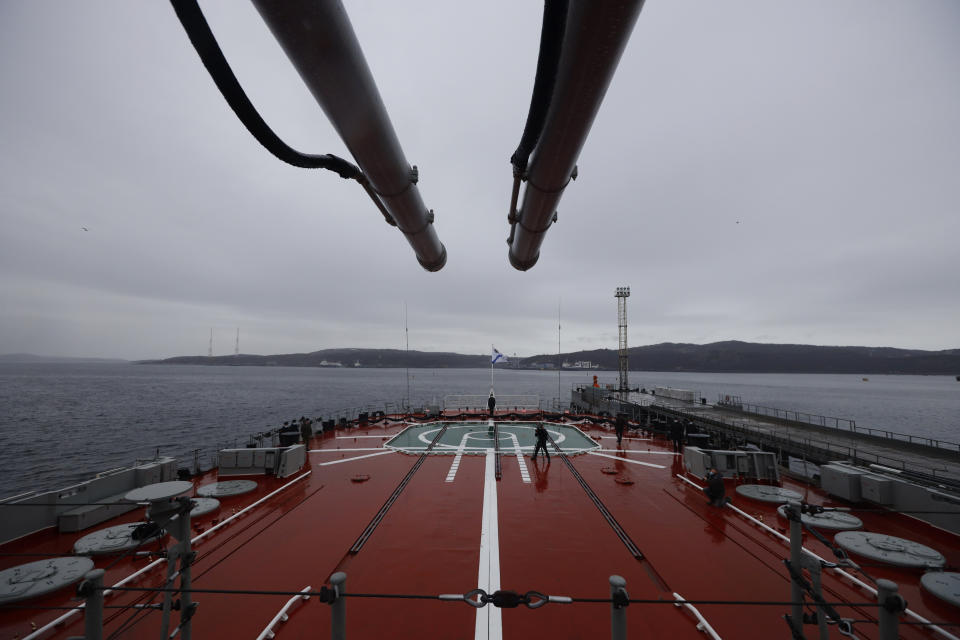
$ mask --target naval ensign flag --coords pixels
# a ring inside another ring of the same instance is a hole
[[[493,393],[493,379],[494,365],[498,362],[508,362],[508,359],[502,354],[491,344],[491,393]]]

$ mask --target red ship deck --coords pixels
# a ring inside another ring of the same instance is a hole
[[[347,573],[347,594],[437,595],[466,593],[478,587],[597,599],[609,598],[608,577],[615,574],[625,577],[630,599],[649,600],[626,607],[629,638],[702,638],[695,615],[674,600],[744,602],[695,605],[720,638],[790,638],[783,616],[790,607],[746,603],[790,600],[790,583],[783,562],[789,546],[750,517],[784,533],[787,525],[772,505],[740,497],[728,486],[733,506],[712,508],[697,488],[676,476],[684,474],[681,458],[668,451],[667,441],[633,432],[618,450],[610,427],[578,424],[598,448],[568,459],[643,555],[636,559],[562,459],[518,459],[509,442],[501,452],[502,479],[494,479],[494,456],[451,430],[446,452],[429,454],[357,554],[349,551],[377,512],[419,459],[418,451],[406,454],[383,446],[407,425],[392,422],[327,432],[312,439],[309,465],[289,479],[259,477],[256,492],[224,500],[219,512],[195,519],[194,530],[198,535],[254,503],[263,501],[194,544],[193,586],[199,607],[193,621],[193,637],[257,637],[291,596],[211,593],[202,590],[296,592],[308,586],[317,591],[336,570]],[[493,638],[598,638],[610,635],[610,604],[602,602],[549,603],[539,608],[475,608],[454,600],[346,597],[346,637],[353,639],[392,637]],[[64,637],[83,634],[82,615],[44,607],[76,607],[70,588],[0,611],[0,633],[5,638]],[[107,596],[104,637],[157,637],[161,613],[155,610],[136,612],[124,606],[162,600],[154,591],[119,591]],[[956,537],[901,515],[863,512],[864,529],[909,538],[940,550],[950,567],[960,565],[960,543]],[[913,612],[933,621],[957,621],[958,610],[920,590],[918,571],[870,565],[870,576],[895,580]],[[297,602],[274,631],[281,639],[325,637],[330,624],[331,607],[314,598]],[[2,568],[32,560],[15,554],[68,554],[79,535],[47,531],[3,546]],[[831,570],[824,571],[824,597],[831,602],[870,603],[877,597]],[[113,585],[149,565],[150,559],[96,557],[96,566],[106,569],[105,585]],[[878,638],[875,606],[840,606],[840,615],[854,619],[857,638]],[[165,564],[161,561],[125,586],[148,589],[162,584]],[[952,638],[950,627],[938,633],[915,625],[902,625],[901,638]],[[783,486],[802,492],[809,503],[830,504],[820,491],[786,479]],[[810,536],[805,547],[830,561],[832,552]],[[143,519],[139,510],[100,526]],[[198,486],[216,481],[215,473],[195,479]],[[65,615],[72,615],[53,628],[47,624]]]

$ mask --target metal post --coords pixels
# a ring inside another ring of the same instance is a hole
[[[798,573],[802,572],[802,528],[800,502],[791,501],[786,510],[790,524],[790,559],[791,567]],[[799,636],[803,636],[803,589],[795,580],[791,579],[791,616],[793,628]]]
[[[332,605],[331,630],[331,636],[332,640],[345,640],[345,600],[342,595],[347,577],[346,573],[342,572],[336,572],[330,577],[330,581],[335,593],[335,599]]]
[[[878,591],[879,611],[879,626],[880,640],[896,640],[900,637],[898,630],[900,613],[906,608],[906,603],[898,591],[898,585],[893,581],[886,579],[878,579],[876,583]]]
[[[192,602],[191,593],[191,568],[193,557],[191,546],[190,511],[192,507],[191,499],[182,496],[178,501],[182,510],[175,524],[179,540],[178,545],[180,549],[180,584],[181,598],[180,633],[182,640],[191,640],[192,628],[191,621],[196,604]]]
[[[105,573],[103,569],[93,569],[86,574],[83,581],[78,590],[78,594],[85,596],[84,624],[84,634],[85,640],[101,640],[103,630],[103,607],[104,603],[103,586],[103,577]]]
[[[625,588],[626,582],[624,578],[618,575],[611,575],[609,578],[610,592],[611,598],[615,600],[611,604],[611,640],[626,640],[627,634],[626,614],[625,610],[626,604],[615,602],[620,595],[628,597]]]

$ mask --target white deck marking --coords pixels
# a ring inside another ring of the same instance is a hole
[[[499,543],[497,495],[497,484],[495,476],[495,454],[491,449],[486,456],[479,566],[478,587],[491,594],[500,588]],[[476,609],[475,640],[502,640],[502,625],[501,610],[491,605]]]
[[[445,482],[449,483],[453,482],[459,467],[463,453],[466,448],[466,443],[470,435],[469,432],[464,434],[457,450],[453,461],[446,477]]]
[[[622,440],[650,441],[653,438],[647,438],[629,437],[623,436]],[[594,436],[603,439],[616,439],[616,436]]]
[[[322,463],[318,463],[314,466],[325,466],[355,461],[356,460],[384,455],[394,453],[392,450],[386,450],[375,453],[347,458]]]
[[[630,453],[649,455],[666,455],[671,456],[676,455],[671,451],[651,451],[631,449],[599,449],[593,451],[623,453],[632,454]]]
[[[606,454],[593,451],[589,451],[587,454],[612,459],[639,465],[662,469],[666,468],[665,466],[651,463],[644,462]]]
[[[514,449],[518,462],[523,483],[531,483],[531,480],[528,469],[525,462],[519,441],[515,433],[509,432],[509,435],[513,441]]]

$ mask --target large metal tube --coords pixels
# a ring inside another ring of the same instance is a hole
[[[429,271],[438,271],[446,263],[446,252],[433,227],[433,214],[427,210],[416,186],[416,173],[406,160],[346,11],[339,0],[252,0],[256,8],[339,134],[388,212],[413,248],[421,265]]]
[[[537,262],[544,235],[553,222],[557,207],[566,186],[574,174],[577,160],[643,5],[643,0],[625,0],[605,2],[586,0],[570,0],[556,82],[543,132],[529,164],[526,176],[527,183],[512,234],[509,256],[511,264],[519,270],[527,270]]]

